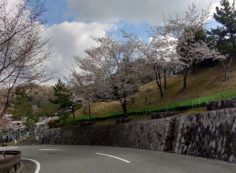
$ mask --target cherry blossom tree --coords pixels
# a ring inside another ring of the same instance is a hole
[[[123,33],[123,41],[118,41],[108,35],[104,37],[95,38],[95,40],[98,44],[98,46],[94,48],[89,49],[85,51],[86,55],[83,57],[75,57],[78,65],[78,70],[75,76],[79,76],[82,80],[81,75],[85,79],[83,85],[93,88],[93,92],[92,94],[96,99],[101,100],[109,101],[110,100],[119,100],[123,111],[123,115],[127,117],[127,100],[128,96],[134,93],[137,89],[140,84],[137,73],[135,71],[136,69],[134,65],[135,60],[138,55],[136,47],[136,35],[132,34]]]
[[[44,8],[43,3],[39,0],[33,0],[23,1],[15,5],[11,5],[9,1],[4,0],[0,2],[0,86],[7,91],[6,92],[4,103],[2,103],[2,109],[0,114],[3,115],[7,110],[14,95],[14,88],[17,86],[23,86],[33,82],[40,81],[45,79],[45,61],[49,55],[49,51],[47,49],[47,40],[42,39],[42,22],[40,19],[41,14],[44,12]]]
[[[200,54],[203,56],[195,55],[197,49],[198,50],[202,48],[206,48],[202,41],[201,34],[204,30],[206,24],[209,17],[210,12],[209,8],[204,9],[200,12],[199,13],[196,7],[193,3],[186,12],[185,16],[181,18],[177,16],[174,18],[169,17],[165,24],[165,30],[172,36],[178,40],[178,43],[176,47],[176,52],[177,52],[179,56],[179,61],[183,63],[182,64],[184,69],[183,84],[183,89],[186,89],[187,85],[187,78],[189,69],[195,64],[205,59],[209,59],[209,56],[205,56],[204,54]]]
[[[157,84],[160,95],[160,99],[164,97],[164,93],[163,89],[167,89],[167,72],[171,70],[177,62],[175,48],[176,44],[176,39],[173,38],[166,34],[163,27],[154,27],[151,29],[150,36],[150,40],[147,42],[139,42],[139,46],[138,46],[143,55],[146,60],[146,63],[152,65],[155,76],[155,80]]]

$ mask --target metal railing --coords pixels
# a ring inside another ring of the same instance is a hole
[[[0,159],[0,172],[3,171],[13,169],[17,170],[17,166],[19,163],[21,159],[21,152],[19,151],[0,151],[0,155],[4,156],[3,157],[3,159]]]

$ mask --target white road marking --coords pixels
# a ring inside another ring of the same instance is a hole
[[[25,160],[30,161],[34,163],[35,163],[36,167],[35,171],[33,172],[35,173],[39,173],[40,171],[40,163],[37,161],[32,159],[22,158],[22,160]]]
[[[9,150],[14,150],[20,147],[14,146],[9,146],[7,147],[0,147],[1,152],[2,151]]]
[[[101,153],[95,153],[98,155],[106,156],[112,158],[117,159],[126,163],[130,163],[132,162],[119,157],[107,154]]]
[[[60,149],[38,149],[41,151],[58,151]]]

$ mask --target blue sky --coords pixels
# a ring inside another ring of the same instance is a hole
[[[177,14],[182,15],[193,2],[194,2],[199,10],[205,7],[211,3],[212,7],[214,7],[219,4],[219,0],[118,0],[45,0],[46,4],[45,4],[47,11],[43,14],[43,19],[47,21],[45,27],[45,37],[49,38],[53,54],[49,63],[57,75],[56,78],[70,75],[71,70],[74,66],[74,56],[82,56],[85,49],[95,46],[96,44],[91,37],[96,36],[103,36],[106,32],[113,33],[118,39],[121,35],[120,30],[124,30],[128,32],[132,32],[137,34],[139,38],[146,40],[149,38],[147,32],[149,29],[150,25],[157,25],[162,23],[163,16],[173,16]],[[207,27],[208,28],[216,26],[216,22],[212,20]]]
[[[69,5],[68,0],[46,0],[45,2],[46,10],[48,10],[44,13],[43,18],[46,22],[46,25],[49,26],[62,23],[66,21],[68,22],[79,21],[80,21],[79,16],[77,16],[77,17],[72,14],[74,14]],[[116,24],[116,29],[111,32],[113,32],[115,36],[120,37],[120,33],[119,31],[120,29],[124,30],[128,32],[133,32],[137,34],[140,38],[144,39],[148,39],[148,36],[147,31],[149,30],[150,24],[149,22],[141,21],[143,22],[134,23],[127,21],[123,20],[121,21],[115,22]],[[211,20],[207,28],[215,27],[217,23],[213,20]],[[88,21],[81,21],[89,23]],[[76,0],[79,1],[81,0]]]
[[[53,0],[48,0],[46,1],[45,2],[46,10],[47,10],[43,15],[42,17],[45,21],[47,26],[49,27],[53,25],[62,23],[66,21],[71,22],[75,21],[79,21],[79,19],[74,16],[72,12],[70,12],[70,9],[66,0],[57,0],[55,4],[55,1]],[[124,21],[118,21],[120,22],[116,22],[116,29],[111,31],[116,37],[120,37],[121,35],[120,30],[124,30],[128,32],[133,32],[137,34],[140,38],[144,39],[148,39],[148,36],[147,31],[149,30],[150,24],[149,24],[146,22],[135,23],[131,23]]]
[[[69,10],[68,4],[66,0],[46,0],[45,2],[45,6],[47,11],[44,13],[43,18],[45,21],[46,19],[47,25],[59,24],[65,21],[73,21],[74,19],[74,17],[67,14],[67,13]]]

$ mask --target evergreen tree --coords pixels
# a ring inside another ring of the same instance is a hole
[[[72,107],[73,104],[71,100],[72,95],[68,88],[66,87],[65,83],[64,83],[59,79],[58,81],[53,88],[54,92],[54,95],[55,99],[50,101],[53,102],[51,103],[57,104],[60,110],[65,110]]]
[[[210,34],[215,44],[215,45],[222,54],[236,55],[236,15],[235,4],[235,0],[234,0],[232,4],[230,4],[228,0],[221,0],[221,4],[220,2],[221,7],[216,7],[216,13],[214,13],[214,18],[220,25],[215,29],[211,29],[211,30]]]
[[[19,120],[23,117],[26,117],[28,121],[32,121],[34,118],[32,114],[33,114],[32,104],[30,103],[29,98],[24,91],[20,90],[17,90],[16,93],[16,95],[13,102],[13,106],[12,109],[13,109],[12,113],[14,117],[14,118]]]

